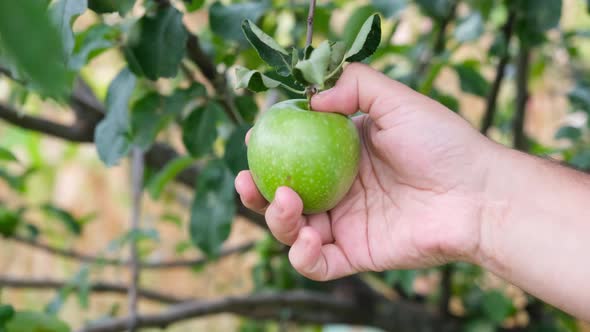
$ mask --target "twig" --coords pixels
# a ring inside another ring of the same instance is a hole
[[[530,50],[521,43],[517,61],[517,70],[516,87],[517,91],[516,98],[516,107],[513,125],[513,144],[515,149],[526,151],[528,147],[527,139],[525,134],[524,127],[526,120],[526,107],[529,95],[528,87],[528,83],[530,60]]]
[[[14,241],[52,254],[76,260],[81,262],[115,266],[128,266],[130,261],[102,257],[81,253],[71,249],[62,249],[38,242],[38,241],[15,235],[8,238]],[[198,258],[184,259],[156,262],[140,262],[141,269],[157,269],[184,268],[197,266],[214,261],[204,257]],[[254,248],[256,244],[255,242],[250,242],[222,250],[217,257],[218,259],[237,254],[242,254]]]
[[[143,191],[144,159],[142,148],[137,147],[133,147],[131,157],[132,168],[131,169],[131,192],[132,196],[131,217],[131,231],[137,235],[141,227],[141,199]],[[130,318],[128,327],[131,332],[136,330],[138,322],[137,318],[138,292],[138,286],[140,279],[140,270],[139,257],[137,245],[137,239],[134,237],[130,243],[130,255],[131,281],[128,294]]]
[[[67,286],[77,290],[77,285],[69,283],[68,281],[51,279],[29,279],[22,277],[0,276],[0,288],[45,289],[59,289]],[[188,298],[181,298],[161,293],[157,291],[153,290],[138,288],[138,295],[142,298],[153,301],[169,304],[175,304],[195,300]],[[129,289],[127,285],[113,283],[100,281],[90,283],[89,288],[92,292],[101,293],[110,293],[127,294]]]
[[[480,129],[481,133],[486,134],[493,124],[497,107],[497,101],[502,83],[505,76],[506,68],[510,60],[509,46],[512,38],[514,25],[516,17],[515,11],[511,10],[506,23],[502,28],[503,36],[506,47],[505,52],[502,54],[496,70],[495,78],[489,94],[488,94],[486,102],[486,108]]]
[[[314,13],[315,15],[316,0],[310,0],[310,2],[307,20],[307,26],[306,43],[306,47],[311,45],[312,43],[313,35]]]
[[[288,320],[292,321],[324,324],[329,323],[344,323],[357,325],[374,326],[387,330],[394,330],[398,332],[433,331],[447,332],[457,330],[457,326],[450,320],[442,320],[430,313],[427,309],[404,302],[393,302],[381,298],[375,299],[377,311],[366,311],[361,302],[324,293],[317,293],[306,291],[292,291],[280,293],[255,294],[237,297],[231,297],[208,301],[191,302],[172,306],[166,311],[161,313],[141,315],[139,319],[139,327],[149,327],[164,328],[177,322],[202,316],[220,313],[232,313],[258,319],[279,319],[285,316],[285,312],[289,313]],[[126,317],[95,323],[81,329],[77,332],[115,332],[124,331],[130,318]]]
[[[454,266],[450,263],[442,267],[442,272],[440,289],[441,293],[439,305],[439,310],[442,315],[449,315],[449,303],[451,296],[452,281],[452,277],[454,272]]]
[[[433,58],[439,55],[443,52],[445,48],[446,36],[446,32],[448,25],[452,22],[455,17],[457,8],[460,0],[454,0],[449,10],[448,15],[442,18],[438,23],[439,27],[436,34],[432,50],[426,50],[426,53],[421,56],[416,70],[416,80],[423,76],[428,69],[432,62]]]

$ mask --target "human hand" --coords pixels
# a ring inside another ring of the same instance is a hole
[[[363,271],[377,271],[435,266],[453,260],[473,260],[479,248],[480,224],[488,165],[494,151],[494,145],[475,130],[464,120],[432,99],[425,97],[365,65],[355,63],[347,67],[335,87],[314,96],[311,101],[313,110],[323,112],[337,112],[350,115],[360,110],[365,114],[353,118],[361,136],[361,158],[358,176],[348,193],[336,207],[326,213],[311,215],[302,215],[303,204],[296,192],[284,186],[277,190],[274,201],[269,205],[258,191],[248,170],[241,172],[236,179],[236,188],[245,206],[264,214],[270,230],[279,241],[292,246],[288,256],[295,269],[306,277],[316,280],[330,280]]]

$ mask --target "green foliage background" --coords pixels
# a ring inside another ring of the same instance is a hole
[[[270,102],[296,97],[305,86],[293,79],[306,75],[305,65],[297,67],[303,72],[288,77],[289,66],[282,66],[284,53],[256,53],[243,32],[242,22],[248,20],[276,39],[283,49],[304,48],[308,2],[292,0],[235,1],[97,0],[0,0],[0,69],[7,98],[0,100],[0,117],[6,121],[0,142],[0,177],[14,194],[33,196],[41,188],[29,186],[31,176],[45,178],[50,187],[52,167],[43,161],[39,136],[24,132],[11,136],[8,123],[74,142],[63,158],[74,158],[77,143],[95,142],[96,156],[107,167],[123,166],[133,148],[146,153],[145,193],[165,205],[175,179],[193,187],[189,220],[182,220],[176,215],[163,215],[161,219],[181,226],[191,244],[212,261],[217,259],[237,214],[249,216],[239,204],[233,188],[234,175],[247,167],[243,138],[261,110]],[[390,76],[435,99],[464,116],[497,141],[542,156],[559,159],[578,169],[590,172],[590,42],[590,20],[587,12],[590,2],[553,0],[391,0],[353,1],[319,1],[315,14],[314,46],[317,50],[323,40],[340,40],[350,48],[364,21],[378,12],[382,31],[378,49],[365,61]],[[436,269],[369,273],[363,277],[421,306],[446,308],[450,299],[461,304],[450,312],[458,318],[462,330],[472,332],[507,330],[548,331],[581,331],[574,319],[530,297],[525,306],[517,306],[502,287],[486,285],[486,272],[468,264],[458,263]],[[57,236],[80,237],[88,223],[100,220],[101,212],[78,216],[45,200],[21,206],[4,201],[0,207],[0,234],[7,239],[14,237],[37,241]],[[66,323],[59,321],[61,307],[70,296],[76,296],[82,310],[87,310],[91,275],[102,268],[101,260],[82,265],[41,312],[4,304],[0,308],[0,332],[67,331]],[[554,133],[554,145],[543,144],[537,137],[526,135],[527,100],[535,95],[536,87],[554,79],[568,86],[565,97],[567,110],[579,120],[566,123]],[[256,292],[305,289],[330,293],[330,285],[314,283],[296,274],[289,265],[283,248],[269,236],[255,245],[259,260],[252,272]],[[156,228],[127,231],[111,241],[100,255],[118,254],[132,243],[139,243],[144,256],[161,241]],[[107,88],[94,81],[91,69],[95,60],[113,50],[122,66]],[[37,122],[31,105],[50,105],[72,114],[76,122],[72,127]],[[236,67],[246,67],[262,75],[241,85],[264,93],[257,94],[234,88]],[[416,293],[415,279],[430,275],[440,276],[441,284],[427,293]],[[275,330],[276,324],[245,319],[241,331]],[[573,25],[561,21],[565,3],[585,10],[576,14]],[[63,223],[59,230],[28,221],[32,214]],[[179,135],[182,154],[165,154],[161,144],[174,145],[171,133]],[[485,111],[475,122],[466,97],[484,105]],[[447,75],[457,78],[459,90],[446,89],[440,80]],[[16,157],[15,148],[26,145],[26,162]],[[209,20],[195,29],[186,22],[205,17]],[[82,15],[88,23],[81,28],[75,23]],[[521,325],[516,324],[518,315],[529,317]],[[38,330],[22,324],[38,324],[46,329]],[[399,30],[410,26],[419,26],[410,33]],[[321,329],[321,325],[304,325],[300,328]],[[262,62],[265,55],[276,72]],[[88,99],[88,93],[98,96],[98,100]]]

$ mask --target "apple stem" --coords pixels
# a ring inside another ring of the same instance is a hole
[[[306,44],[306,48],[312,44],[313,34],[313,30],[314,16],[316,4],[316,0],[310,0],[309,10],[307,20],[307,27]],[[314,94],[317,93],[317,88],[313,85],[309,85],[311,86],[306,87],[305,92],[309,105],[310,110],[311,108],[311,99]]]

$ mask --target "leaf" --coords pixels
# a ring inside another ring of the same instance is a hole
[[[134,104],[131,114],[131,137],[132,143],[144,150],[148,149],[152,145],[160,131],[172,121],[172,114],[166,113],[163,110],[164,102],[166,98],[154,92],[152,92],[143,97]]]
[[[241,27],[238,23],[247,20],[257,22],[264,13],[269,7],[268,1],[257,1],[237,3],[226,6],[224,6],[221,2],[217,1],[209,7],[209,23],[212,31],[224,39],[233,41],[244,42],[246,41],[243,34],[242,35]]]
[[[253,97],[249,95],[241,95],[234,98],[235,103],[238,111],[244,120],[249,123],[253,123],[258,112],[258,107]]]
[[[76,235],[81,235],[82,231],[82,224],[71,214],[67,211],[48,203],[42,206],[42,210],[49,216],[62,222],[70,232]]]
[[[90,278],[90,270],[88,266],[83,266],[76,275],[75,275],[70,284],[76,288],[78,297],[78,302],[83,309],[87,309],[89,305],[90,283],[89,276]]]
[[[239,66],[236,69],[236,77],[237,81],[235,87],[237,89],[242,88],[246,88],[254,92],[260,92],[265,91],[269,89],[276,88],[282,84],[279,81],[272,79],[256,70],[249,70],[243,67]]]
[[[7,161],[14,162],[18,162],[18,160],[16,157],[10,150],[0,147],[0,161]]]
[[[590,85],[587,85],[579,81],[570,92],[569,90],[568,96],[569,100],[573,107],[578,109],[583,110],[590,114]]]
[[[251,127],[250,125],[243,125],[238,127],[233,131],[228,140],[225,148],[224,157],[225,162],[228,166],[234,175],[236,175],[242,170],[248,169],[247,152],[245,141],[245,136],[247,132]]]
[[[177,89],[169,96],[164,100],[163,111],[167,114],[171,116],[177,116],[183,113],[187,105],[192,102],[196,99],[207,95],[206,88],[201,84],[197,82],[193,82],[191,86],[185,89]]]
[[[444,18],[448,16],[452,7],[454,0],[415,0],[420,9],[428,16],[435,18],[440,19]]]
[[[63,59],[68,62],[75,44],[73,31],[72,30],[72,26],[74,19],[87,10],[87,0],[56,0],[51,4],[49,11],[51,17],[54,23],[58,28],[61,37],[63,48]]]
[[[489,90],[489,83],[481,74],[478,69],[476,65],[470,62],[464,62],[464,63],[453,66],[457,73],[459,77],[460,83],[461,88],[464,92],[476,95],[481,97],[485,97]]]
[[[5,323],[11,319],[14,315],[15,311],[13,307],[10,305],[0,305],[0,327],[3,327]]]
[[[205,0],[188,0],[188,3],[185,3],[186,8],[188,12],[193,12],[200,9],[205,3]]]
[[[555,135],[556,140],[557,139],[564,139],[576,140],[580,138],[582,134],[581,129],[579,128],[568,126],[564,126],[559,129]]]
[[[285,76],[289,74],[289,65],[292,60],[292,56],[271,37],[265,33],[249,20],[245,20],[242,24],[242,30],[247,39],[252,46],[263,60],[271,66],[275,68],[280,74]]]
[[[36,331],[67,332],[72,331],[65,323],[54,316],[49,314],[39,312],[27,311],[17,311],[14,315],[11,320],[7,322],[5,326],[6,332],[20,332],[29,331],[31,332]]]
[[[24,179],[20,176],[16,176],[3,169],[0,168],[0,178],[4,179],[7,183],[12,189],[20,192],[24,192],[25,188],[25,183]]]
[[[396,16],[408,5],[408,0],[372,0],[372,4],[384,17],[389,18]]]
[[[118,12],[122,16],[123,16],[132,9],[135,3],[135,0],[88,0],[88,7],[97,13],[102,14],[107,13]]]
[[[496,290],[485,293],[483,299],[482,308],[485,316],[494,322],[498,324],[504,321],[508,316],[513,309],[513,305],[510,299],[508,298],[502,293]]]
[[[330,60],[330,53],[331,51],[329,41],[324,41],[315,49],[311,53],[309,59],[298,62],[294,70],[299,71],[301,76],[308,82],[319,86],[323,86]]]
[[[106,50],[115,46],[116,40],[121,32],[115,27],[100,23],[92,26],[85,31],[77,35],[73,53],[68,63],[69,68],[76,70],[80,69],[89,61]]]
[[[386,272],[385,277],[385,281],[389,284],[399,284],[403,290],[406,294],[411,296],[415,293],[414,288],[414,281],[417,276],[417,270],[391,270]]]
[[[18,1],[0,1],[0,48],[12,64],[16,66],[25,80],[32,82],[34,88],[45,95],[57,98],[65,97],[70,90],[73,77],[66,69],[62,53],[63,48],[58,29],[52,23],[46,11],[46,2],[37,0],[20,0]],[[42,61],[39,60],[42,54]]]
[[[473,12],[469,15],[461,19],[454,32],[454,37],[458,42],[463,43],[473,41],[479,38],[483,34],[484,30],[484,23],[482,15],[478,12]]]
[[[525,46],[530,47],[538,45],[546,40],[546,32],[551,29],[557,28],[561,19],[562,9],[562,0],[523,0],[515,2],[518,11],[520,15],[516,25],[516,31],[519,38]]]
[[[158,199],[165,186],[172,180],[181,172],[190,166],[194,163],[194,158],[187,156],[180,156],[168,162],[151,180],[148,185],[148,190],[153,199]]]
[[[201,250],[208,256],[213,256],[218,254],[223,243],[229,235],[236,208],[234,197],[234,178],[230,171],[222,161],[218,160],[211,160],[201,173],[197,182],[195,197],[192,205],[189,231],[192,243]]]
[[[182,129],[183,133],[182,137],[184,145],[188,151],[194,158],[198,158],[202,157],[211,151],[213,144],[217,137],[216,122],[219,117],[218,114],[223,113],[221,106],[215,102],[209,102],[206,106],[198,108],[192,111],[182,124]]]
[[[129,132],[130,128],[128,110],[128,104],[136,84],[136,78],[128,68],[123,68],[112,82],[108,89],[106,101],[107,114],[104,119],[100,122],[95,130],[95,141],[100,159],[108,166],[116,165],[121,158],[127,155],[130,147]]]
[[[125,48],[125,54],[131,68],[134,73],[139,76],[144,76],[151,80],[156,80],[162,77],[173,77],[177,74],[180,63],[185,52],[188,33],[183,23],[183,14],[173,6],[168,6],[164,9],[158,10],[155,17],[145,16],[137,22],[130,33],[128,44]]]
[[[495,332],[496,330],[496,326],[491,322],[487,320],[483,319],[475,319],[466,323],[463,329],[463,332]]]
[[[354,41],[357,37],[361,28],[366,21],[374,14],[375,10],[372,5],[368,5],[357,8],[354,12],[348,19],[344,27],[343,33],[340,39],[344,42],[348,49],[352,45]]]
[[[577,153],[569,162],[573,166],[583,170],[587,170],[590,169],[590,149],[586,149],[581,152]]]
[[[362,26],[348,51],[345,54],[346,61],[351,62],[361,61],[373,54],[379,46],[381,39],[381,21],[378,14],[374,14],[367,19]]]

